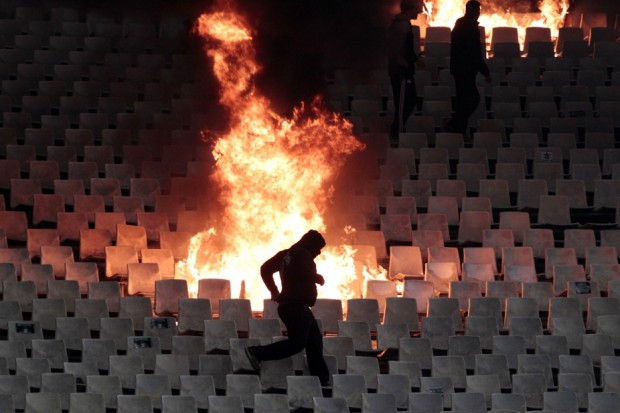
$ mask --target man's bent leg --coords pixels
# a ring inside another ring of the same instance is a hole
[[[319,377],[322,386],[327,386],[329,382],[329,371],[323,356],[323,337],[316,320],[310,312],[309,316],[313,319],[312,320],[307,340],[306,349],[306,353],[309,369],[311,375]]]
[[[253,347],[253,354],[259,361],[270,360],[279,360],[296,354],[303,350],[306,344],[308,335],[311,328],[311,320],[306,316],[306,311],[310,312],[309,308],[302,305],[295,305],[281,304],[278,309],[279,316],[287,328],[288,338],[268,345]]]

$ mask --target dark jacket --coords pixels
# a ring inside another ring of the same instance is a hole
[[[323,277],[317,273],[314,259],[325,245],[325,239],[316,231],[311,230],[307,233],[296,243],[289,248],[278,252],[261,266],[260,272],[264,283],[273,296],[278,296],[278,303],[297,303],[307,306],[312,306],[316,302],[317,294],[316,283],[323,283]],[[278,292],[273,276],[276,272],[280,273],[282,291]]]
[[[390,75],[409,77],[413,76],[415,69],[415,63],[419,58],[414,49],[414,40],[409,17],[402,13],[395,16],[388,29],[387,36],[388,66],[388,71]]]
[[[480,33],[477,20],[467,15],[457,19],[451,34],[450,72],[455,77],[475,77],[479,72],[485,76],[489,76],[489,70],[484,60],[480,38]]]

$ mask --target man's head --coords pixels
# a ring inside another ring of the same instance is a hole
[[[466,8],[465,12],[466,16],[469,16],[474,18],[477,20],[480,15],[481,7],[481,3],[475,0],[471,0],[466,3]]]
[[[412,19],[416,19],[418,14],[422,12],[424,6],[422,0],[402,0],[400,5],[401,13],[408,15]]]
[[[326,244],[326,242],[322,235],[316,230],[311,230],[304,234],[301,238],[294,246],[303,248],[309,251],[312,255],[316,257],[320,254],[321,250]]]

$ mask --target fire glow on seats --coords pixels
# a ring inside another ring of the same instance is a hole
[[[186,278],[194,292],[199,278],[226,278],[231,280],[233,295],[251,299],[253,308],[262,308],[262,299],[270,297],[259,276],[259,265],[278,251],[289,246],[309,229],[325,230],[325,218],[333,191],[332,182],[349,154],[363,149],[364,145],[353,136],[351,124],[338,115],[324,109],[319,98],[308,104],[301,103],[289,119],[279,115],[271,108],[269,100],[254,87],[253,78],[261,69],[256,61],[251,29],[243,17],[224,5],[217,11],[200,15],[194,30],[204,39],[205,50],[212,62],[214,73],[220,87],[220,102],[229,112],[229,131],[216,138],[213,151],[216,163],[213,173],[204,184],[218,187],[220,209],[212,228],[193,237],[188,258],[177,265],[177,277]],[[352,247],[339,247],[322,253],[317,259],[318,270],[326,279],[325,286],[319,287],[320,297],[348,299],[355,294],[351,287],[356,282]]]
[[[540,0],[537,5],[539,12],[535,13],[523,13],[515,12],[522,0],[496,0],[492,2],[482,2],[481,15],[479,19],[479,24],[486,28],[486,34],[489,39],[492,27],[517,27],[519,34],[519,41],[523,46],[526,27],[547,27],[551,29],[552,37],[557,38],[559,28],[563,25],[565,17],[568,12],[569,4],[568,0]],[[424,2],[427,13],[427,26],[442,26],[453,27],[456,20],[464,14],[466,0],[459,1],[447,0],[432,0]]]

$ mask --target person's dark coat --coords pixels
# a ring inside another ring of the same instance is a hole
[[[387,36],[388,66],[388,73],[393,76],[400,76],[404,78],[412,78],[415,71],[415,63],[419,58],[414,49],[414,43],[413,34],[408,16],[402,13],[395,16],[388,29]]]
[[[480,38],[480,33],[477,20],[471,16],[465,15],[457,20],[451,34],[450,73],[455,77],[474,77],[479,73],[485,76],[489,76],[490,72],[484,60],[482,49],[482,44]]]
[[[260,270],[261,276],[266,286],[279,303],[298,303],[311,307],[316,302],[317,296],[316,284],[323,284],[324,278],[317,272],[314,258],[319,255],[321,250],[327,244],[319,232],[312,230],[302,236],[300,240],[287,249],[280,251],[262,265]],[[273,278],[274,273],[279,271],[283,290],[279,292]]]

